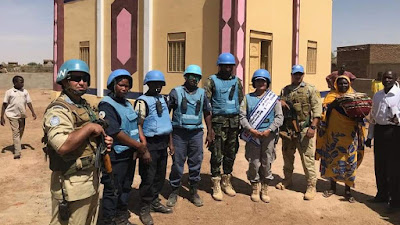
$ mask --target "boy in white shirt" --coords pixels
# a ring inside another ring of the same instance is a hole
[[[23,77],[17,75],[13,77],[13,81],[14,87],[6,91],[3,102],[1,113],[1,125],[4,126],[5,122],[4,115],[6,115],[10,122],[11,128],[13,135],[14,155],[14,159],[19,159],[21,156],[21,139],[25,128],[26,108],[27,104],[32,113],[32,117],[36,120],[36,115],[33,108],[31,99],[28,91],[24,89],[24,81]]]

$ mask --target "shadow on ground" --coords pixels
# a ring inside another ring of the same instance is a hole
[[[3,147],[1,151],[1,153],[5,153],[7,151],[12,152],[10,153],[14,153],[14,146],[12,145],[8,145],[10,146]],[[21,144],[21,146],[22,150],[30,148],[28,149],[32,150],[35,150],[35,148],[29,144]]]
[[[396,225],[400,225],[400,209],[390,212],[387,207],[387,204],[383,203],[371,203],[367,201],[375,197],[352,189],[352,194],[356,201],[365,205],[380,215],[381,219]],[[293,186],[287,189],[293,191],[305,193],[307,186],[307,182],[305,176],[302,174],[294,173],[292,178],[293,180]],[[328,190],[330,187],[330,181],[323,179],[318,179],[317,186],[317,194],[322,194],[324,190]],[[341,196],[340,201],[348,201],[344,197],[345,187],[342,183],[337,183],[337,191],[336,195]],[[271,184],[273,187],[283,179],[278,175],[274,174],[275,179]]]
[[[400,210],[395,212],[389,213],[387,209],[387,205],[383,203],[378,204],[374,203],[369,203],[367,200],[374,197],[352,189],[352,193],[357,202],[364,204],[371,209],[376,212],[381,216],[381,219],[392,224],[400,225]],[[304,174],[293,173],[293,185],[287,190],[303,193],[306,191],[307,183]],[[232,179],[232,183],[237,193],[250,196],[252,191],[250,184],[246,181],[233,177]],[[132,189],[130,196],[129,209],[133,214],[139,215],[140,209],[140,197],[138,189]],[[211,174],[201,174],[201,181],[199,184],[199,190],[204,191],[210,195],[212,192]],[[182,187],[181,187],[178,195],[186,199],[189,199],[189,192],[188,175],[186,172],[182,178]],[[329,189],[330,185],[329,181],[322,179],[318,179],[317,186],[317,194],[322,194],[323,191]],[[172,190],[167,179],[165,179],[163,190],[160,194],[166,199],[167,199]],[[344,197],[344,185],[337,183],[337,195],[341,196],[340,201],[346,201]],[[269,184],[273,187],[283,179],[278,175],[274,174],[274,181]],[[99,219],[101,217],[101,206],[100,209]]]

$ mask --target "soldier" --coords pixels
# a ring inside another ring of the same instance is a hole
[[[322,106],[319,92],[313,85],[303,82],[304,72],[304,68],[300,65],[294,65],[292,69],[292,83],[281,90],[281,100],[282,108],[287,111],[293,110],[295,115],[289,118],[287,112],[284,121],[284,125],[281,133],[282,141],[282,151],[284,162],[284,180],[276,185],[276,188],[282,190],[292,185],[292,179],[294,159],[294,154],[298,148],[306,178],[308,183],[306,192],[304,196],[304,200],[312,200],[316,194],[316,185],[317,179],[315,169],[315,161],[314,157],[315,151],[314,147],[316,127],[321,116],[322,110]]]
[[[163,205],[159,199],[159,195],[163,187],[166,174],[167,158],[167,148],[170,148],[169,154],[174,155],[174,149],[171,132],[172,132],[172,126],[166,101],[160,93],[165,83],[165,79],[163,73],[157,70],[152,70],[147,73],[145,77],[144,82],[149,88],[145,94],[139,97],[135,104],[135,109],[138,113],[139,117],[139,129],[142,129],[145,137],[144,139],[151,156],[151,162],[147,163],[144,159],[140,159],[139,164],[139,173],[142,179],[139,190],[141,198],[142,204],[139,217],[143,224],[149,225],[154,223],[149,211],[164,213],[172,213],[172,209]]]
[[[271,170],[271,166],[276,157],[275,148],[275,142],[279,128],[283,122],[283,117],[281,104],[278,100],[278,96],[269,90],[271,79],[269,72],[264,69],[259,69],[254,72],[252,79],[253,86],[256,90],[252,93],[246,95],[241,105],[240,121],[244,131],[241,136],[246,142],[245,151],[245,156],[249,163],[249,168],[247,172],[247,177],[251,184],[253,191],[251,197],[251,201],[258,202],[260,199],[260,181],[261,183],[261,200],[266,203],[270,203],[270,197],[268,194],[268,185],[273,179],[273,175]]]
[[[216,75],[211,75],[205,87],[207,97],[210,99],[212,107],[212,128],[215,135],[215,139],[212,143],[209,149],[211,152],[211,171],[213,187],[213,192],[212,196],[216,201],[221,201],[223,197],[221,189],[229,196],[234,197],[236,193],[231,183],[232,172],[234,162],[239,145],[238,141],[239,127],[239,117],[240,105],[243,99],[243,88],[240,79],[232,74],[235,63],[235,57],[229,53],[221,53],[218,58],[217,63],[219,70]],[[223,167],[223,173],[221,181],[221,163]]]
[[[190,201],[199,208],[203,203],[197,192],[198,186],[198,182],[201,180],[200,175],[201,166],[203,158],[203,129],[202,118],[204,113],[204,118],[208,131],[206,140],[207,148],[214,138],[211,126],[211,106],[209,101],[205,94],[204,89],[196,87],[202,76],[201,69],[198,65],[189,65],[184,72],[185,83],[171,90],[169,97],[169,106],[173,111],[172,123],[173,127],[173,131],[172,135],[175,148],[175,153],[173,156],[173,162],[169,179],[173,191],[169,196],[167,206],[171,207],[175,206],[183,172],[185,162],[187,158],[189,170]]]
[[[142,130],[138,130],[138,115],[134,110],[130,102],[126,99],[126,95],[132,87],[133,83],[131,75],[127,70],[121,69],[117,69],[111,73],[107,81],[107,88],[111,91],[109,95],[103,98],[99,104],[99,109],[100,113],[108,123],[106,133],[114,138],[114,143],[110,155],[112,166],[112,171],[113,175],[103,174],[102,179],[104,186],[102,202],[103,222],[108,225],[130,225],[129,219],[130,215],[128,211],[128,201],[135,172],[136,162],[136,157],[134,157],[134,152],[138,152],[145,162],[149,162],[151,159],[150,154],[145,144],[140,141],[144,142],[144,136]]]
[[[51,180],[52,208],[52,214],[51,225],[60,224],[74,224],[78,225],[85,224],[96,224],[98,204],[99,170],[94,166],[95,156],[95,151],[97,146],[96,139],[97,136],[104,135],[105,143],[109,152],[113,141],[112,138],[106,135],[104,129],[99,124],[93,123],[97,118],[97,116],[90,106],[81,96],[86,92],[90,82],[89,68],[85,62],[76,59],[72,59],[65,62],[61,67],[57,76],[56,82],[62,86],[62,90],[61,95],[48,106],[45,112],[43,124],[45,149],[50,158]]]

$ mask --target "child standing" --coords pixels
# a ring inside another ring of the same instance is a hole
[[[163,86],[165,86],[165,79],[163,73],[157,70],[152,70],[147,73],[143,83],[148,85],[148,90],[145,94],[139,97],[135,104],[135,109],[138,113],[139,117],[139,129],[142,129],[145,137],[143,142],[146,144],[151,156],[151,163],[146,162],[142,159],[139,160],[139,173],[142,179],[139,189],[142,204],[139,217],[143,224],[148,225],[153,224],[153,220],[150,214],[150,210],[155,212],[168,213],[172,213],[172,209],[161,204],[159,196],[163,186],[166,174],[167,158],[167,148],[169,147],[171,155],[175,154],[172,139],[172,126],[166,101],[160,93]]]
[[[244,131],[241,136],[246,141],[245,152],[245,156],[249,163],[249,168],[247,172],[248,180],[251,182],[252,190],[251,200],[257,202],[260,200],[260,190],[259,185],[261,181],[261,200],[267,203],[271,201],[268,195],[268,185],[273,178],[271,170],[271,165],[276,158],[275,151],[275,140],[277,136],[278,128],[283,124],[283,115],[281,105],[278,100],[278,96],[269,90],[271,79],[269,72],[263,69],[259,69],[253,73],[252,82],[253,86],[256,90],[252,93],[246,95],[240,107],[240,121]]]
[[[23,77],[17,75],[13,77],[12,82],[13,80],[14,87],[6,91],[5,96],[3,102],[1,114],[1,125],[4,126],[5,124],[4,114],[10,122],[12,132],[13,136],[14,154],[14,159],[19,159],[21,156],[21,138],[22,138],[25,126],[26,110],[26,106],[27,104],[32,113],[32,117],[36,120],[36,115],[33,108],[31,99],[28,91],[24,89],[24,81]]]

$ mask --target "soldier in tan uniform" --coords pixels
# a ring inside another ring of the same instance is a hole
[[[295,65],[292,69],[292,83],[284,88],[281,93],[281,102],[284,112],[292,112],[292,116],[287,115],[291,113],[285,113],[284,124],[280,133],[282,138],[282,151],[284,162],[284,180],[276,185],[276,188],[282,190],[292,185],[292,179],[294,160],[294,154],[298,148],[306,178],[308,183],[306,192],[304,196],[304,200],[312,200],[316,194],[316,184],[317,180],[315,168],[315,158],[314,160],[315,150],[314,146],[316,127],[322,114],[322,106],[319,92],[313,85],[303,82],[304,72],[304,68],[300,65]]]
[[[111,137],[107,136],[101,126],[92,122],[98,118],[88,103],[81,97],[86,91],[90,83],[89,69],[84,61],[71,59],[65,62],[61,67],[56,80],[58,84],[62,85],[63,90],[60,96],[48,106],[45,112],[43,127],[45,135],[44,140],[46,147],[46,152],[49,156],[50,160],[50,169],[53,171],[51,175],[52,213],[51,225],[59,224],[80,225],[96,224],[98,203],[99,171],[94,165],[95,158],[96,142],[96,137],[104,134],[107,150],[110,150],[113,141]]]

